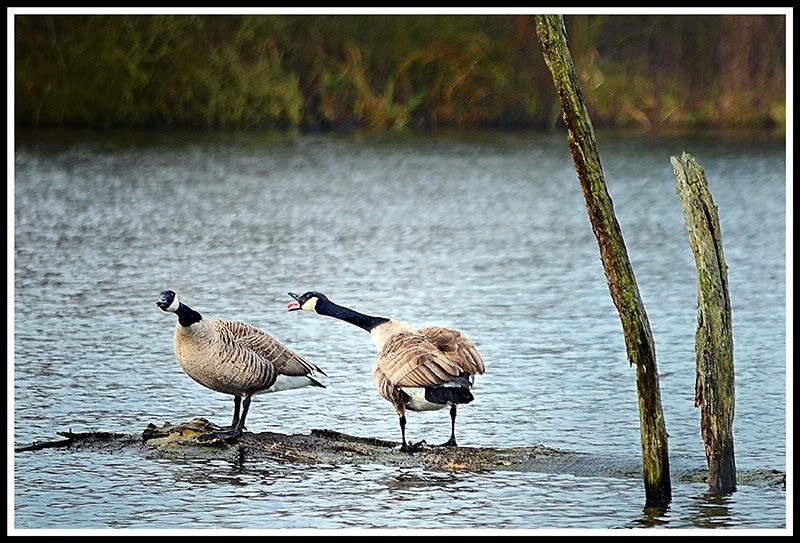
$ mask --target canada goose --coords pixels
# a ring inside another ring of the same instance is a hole
[[[234,321],[205,319],[199,313],[180,301],[174,290],[164,290],[155,304],[163,311],[176,314],[178,318],[176,326],[174,343],[177,360],[184,371],[195,381],[212,390],[234,396],[235,409],[231,425],[214,434],[225,440],[232,440],[241,435],[252,397],[256,394],[299,388],[307,386],[325,387],[312,376],[315,372],[326,375],[323,370],[294,353],[268,334],[250,324]]]
[[[373,383],[381,396],[393,404],[399,417],[402,439],[401,451],[412,452],[422,441],[411,446],[405,440],[406,410],[421,411],[440,409],[450,405],[451,427],[451,438],[440,446],[456,446],[455,427],[457,404],[468,404],[474,399],[470,389],[474,381],[474,375],[486,372],[483,360],[472,342],[458,330],[438,326],[416,329],[405,323],[387,318],[366,315],[334,303],[320,292],[310,291],[300,295],[288,293],[295,301],[288,303],[288,311],[303,310],[336,318],[353,324],[369,332],[379,351],[373,366]]]

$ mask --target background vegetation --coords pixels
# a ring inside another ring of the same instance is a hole
[[[276,128],[300,127],[310,129],[475,126],[549,127],[558,122],[560,109],[536,39],[533,16],[16,16],[15,21],[15,113],[17,126]],[[565,18],[575,60],[594,122],[598,125],[631,126],[647,128],[694,127],[784,126],[785,118],[785,16],[569,16]]]

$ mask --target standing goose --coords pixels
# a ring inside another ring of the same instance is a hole
[[[205,319],[201,314],[181,302],[173,290],[164,290],[155,304],[163,311],[176,314],[178,318],[175,333],[175,353],[181,368],[195,381],[212,390],[234,396],[235,409],[231,425],[214,434],[223,439],[232,440],[241,435],[252,397],[256,394],[293,389],[308,386],[325,387],[312,376],[316,372],[326,375],[323,370],[294,353],[268,334],[250,324],[234,321]]]
[[[457,405],[469,403],[474,399],[470,389],[474,381],[474,375],[486,372],[483,360],[472,342],[458,330],[438,326],[416,329],[405,323],[387,318],[369,316],[331,302],[323,293],[310,291],[300,295],[288,293],[295,301],[289,303],[288,311],[304,310],[346,321],[369,332],[379,351],[373,366],[373,383],[381,396],[393,404],[399,417],[402,440],[401,451],[412,452],[419,444],[409,445],[405,437],[405,410],[418,411],[434,410],[450,406],[451,426],[451,435],[449,440],[439,446],[456,446],[455,427]]]

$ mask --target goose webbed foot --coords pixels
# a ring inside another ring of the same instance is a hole
[[[212,444],[232,443],[238,439],[246,428],[245,423],[251,401],[249,396],[245,397],[241,402],[241,417],[240,414],[240,399],[237,395],[235,398],[235,410],[233,418],[232,425],[227,427],[217,427],[211,432],[197,437],[196,440],[201,443]]]
[[[232,425],[228,426],[217,427],[213,430],[216,432],[232,432],[237,430],[238,425]],[[247,427],[243,426],[240,431],[240,433],[243,431],[247,431]]]
[[[438,447],[457,447],[457,444],[455,438],[451,436],[449,440],[441,444],[435,446]]]
[[[229,428],[222,428],[199,436],[195,439],[201,443],[207,443],[211,444],[220,441],[227,443],[235,442],[242,434],[242,428],[235,427]]]
[[[425,440],[421,440],[417,442],[412,444],[404,441],[400,449],[401,452],[405,452],[410,454],[418,451],[422,449],[427,444]]]

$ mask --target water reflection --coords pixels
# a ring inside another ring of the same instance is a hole
[[[404,469],[400,469],[397,473],[393,474],[382,481],[387,490],[394,492],[423,492],[427,490],[441,490],[445,489],[456,490],[455,485],[459,484],[460,476],[449,473],[442,473],[428,472],[417,469],[412,470]]]
[[[171,472],[174,482],[189,482],[201,485],[231,484],[238,485],[244,485],[256,481],[260,484],[273,484],[279,481],[294,481],[299,478],[297,464],[291,463],[286,463],[276,460],[247,460],[243,454],[244,448],[238,448],[226,458],[202,459],[188,459],[177,456],[154,460],[160,468]],[[319,473],[334,469],[338,467],[324,464],[314,465],[314,472]],[[155,477],[159,469],[153,469],[150,474]]]
[[[279,472],[265,468],[262,463],[258,469],[248,469],[238,460],[225,460],[193,461],[179,460],[174,461],[175,468],[171,469],[172,477],[175,483],[188,483],[194,486],[207,486],[226,485],[243,486],[247,484],[247,480],[256,477],[270,484],[279,476]]]
[[[650,528],[664,526],[668,525],[670,506],[666,507],[647,507],[643,508],[641,517],[626,525],[627,528]]]
[[[733,496],[719,496],[706,492],[700,495],[692,497],[688,509],[688,518],[695,527],[700,528],[730,528],[735,526],[731,514],[730,507],[733,502]]]

